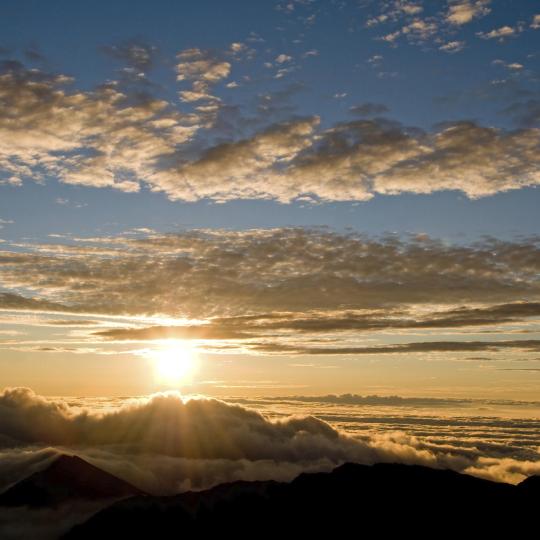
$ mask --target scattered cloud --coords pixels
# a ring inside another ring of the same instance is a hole
[[[523,65],[517,62],[504,62],[506,61],[499,59],[497,59],[492,62],[493,65],[499,65],[504,67],[512,71],[521,71],[524,67]]]
[[[444,44],[439,47],[439,50],[441,50],[448,53],[456,53],[462,51],[465,47],[465,42],[463,41],[451,41]]]
[[[472,121],[448,123],[430,132],[383,119],[360,120],[322,127],[319,117],[294,118],[253,130],[244,139],[205,139],[200,135],[207,129],[224,127],[233,111],[220,103],[211,93],[211,86],[229,76],[230,64],[205,51],[190,49],[179,54],[178,79],[190,83],[190,89],[181,92],[181,99],[190,104],[206,101],[190,113],[181,113],[168,102],[148,97],[135,102],[113,84],[92,92],[68,92],[68,78],[27,69],[16,63],[8,64],[0,76],[0,97],[10,106],[11,114],[0,119],[0,160],[4,181],[18,183],[27,178],[43,182],[46,176],[54,176],[66,183],[96,187],[112,187],[125,191],[138,191],[142,186],[165,193],[172,200],[192,201],[207,198],[221,202],[234,199],[274,199],[285,203],[306,195],[322,201],[367,200],[375,194],[428,193],[444,190],[459,190],[473,198],[539,184],[540,134],[535,128],[511,131],[482,126]],[[380,54],[370,59],[379,62]],[[392,71],[378,76],[391,76]]]
[[[182,101],[189,102],[195,102],[203,100],[216,101],[220,99],[210,93],[211,86],[228,77],[231,70],[231,63],[220,58],[211,51],[191,48],[178,53],[177,58],[179,61],[176,66],[178,82],[189,81],[192,85],[190,90],[184,90],[179,93]]]
[[[474,18],[478,18],[487,15],[492,10],[488,7],[491,2],[490,0],[480,0],[476,1],[464,0],[458,0],[450,3],[446,17],[447,22],[453,25],[462,25],[471,22]]]
[[[373,65],[376,66],[380,65],[384,57],[383,56],[383,55],[378,54],[370,57],[367,61],[368,63]]]
[[[219,59],[209,51],[206,51],[196,48],[181,51],[177,56],[179,62],[176,67],[177,73],[177,80],[182,81],[201,81],[208,84],[215,83],[229,76],[231,67],[230,63]]]
[[[172,153],[177,143],[188,140],[194,129],[191,120],[182,121],[180,115],[167,107],[167,103],[149,97],[134,103],[113,84],[104,86],[94,92],[66,91],[70,78],[28,69],[16,62],[7,62],[0,75],[0,98],[11,113],[0,118],[0,168],[8,182],[17,184],[27,177],[41,182],[46,175],[55,176],[65,183],[101,187],[112,187],[125,191],[138,191],[139,179],[152,174],[159,156]]]
[[[517,30],[510,26],[506,25],[496,29],[494,29],[488,32],[477,32],[477,36],[483,39],[502,39],[516,34]]]
[[[275,58],[275,62],[279,64],[287,63],[291,61],[292,61],[292,57],[288,55],[284,54],[280,54]]]
[[[0,229],[4,228],[5,225],[10,225],[14,223],[14,221],[12,220],[0,219]]]
[[[117,45],[108,46],[103,48],[104,52],[112,57],[125,63],[130,67],[136,68],[138,71],[146,72],[154,66],[158,52],[157,47],[138,40],[127,41]]]

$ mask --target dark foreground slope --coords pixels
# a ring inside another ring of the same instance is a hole
[[[494,533],[505,533],[514,537],[537,538],[540,495],[537,481],[528,480],[523,486],[496,483],[446,470],[437,470],[424,467],[390,464],[369,466],[346,464],[329,473],[303,474],[288,484],[273,482],[238,482],[222,485],[203,492],[192,492],[170,497],[135,497],[121,501],[101,511],[81,525],[74,527],[66,537],[70,539],[96,538],[100,536],[130,538],[179,538],[189,534],[223,534],[243,537],[305,535],[326,533],[358,537],[412,534],[417,537],[461,536],[468,537],[473,533],[481,538]]]
[[[144,494],[142,492],[130,484],[108,473],[76,456],[61,455],[57,458],[45,469],[35,473],[19,482],[0,495],[0,506],[52,507],[77,500],[115,499]]]

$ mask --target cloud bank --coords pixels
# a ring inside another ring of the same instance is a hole
[[[415,463],[477,473],[499,479],[511,478],[515,481],[540,469],[540,464],[491,456],[482,449],[454,443],[425,441],[402,432],[382,433],[366,437],[351,436],[312,416],[294,416],[271,419],[254,410],[212,399],[205,398],[184,400],[177,394],[160,394],[147,399],[136,400],[118,409],[103,414],[87,410],[73,411],[65,401],[54,401],[38,396],[27,388],[5,389],[0,395],[0,482],[4,487],[14,481],[15,476],[26,474],[46,464],[58,452],[74,453],[152,493],[170,493],[192,488],[201,488],[228,480],[274,478],[282,480],[289,479],[303,470],[326,470],[345,461],[365,463],[386,462]]]

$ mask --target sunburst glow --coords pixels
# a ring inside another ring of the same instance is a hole
[[[151,352],[150,355],[153,362],[154,374],[157,383],[170,386],[177,386],[190,383],[197,370],[197,355],[193,347],[189,344],[182,341],[174,341],[159,349]]]

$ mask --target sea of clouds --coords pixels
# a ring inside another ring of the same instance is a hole
[[[535,404],[521,404],[523,417],[494,415],[501,403],[367,396],[301,396],[277,398],[222,400],[200,397],[188,398],[174,392],[158,394],[143,398],[119,400],[105,407],[97,407],[91,401],[41,397],[28,388],[9,388],[0,393],[0,490],[44,467],[60,453],[75,454],[153,494],[170,494],[192,489],[203,489],[225,481],[271,479],[287,481],[304,471],[329,470],[346,461],[369,464],[379,462],[401,462],[453,469],[500,481],[518,482],[529,475],[540,474],[540,419],[534,417]]]

